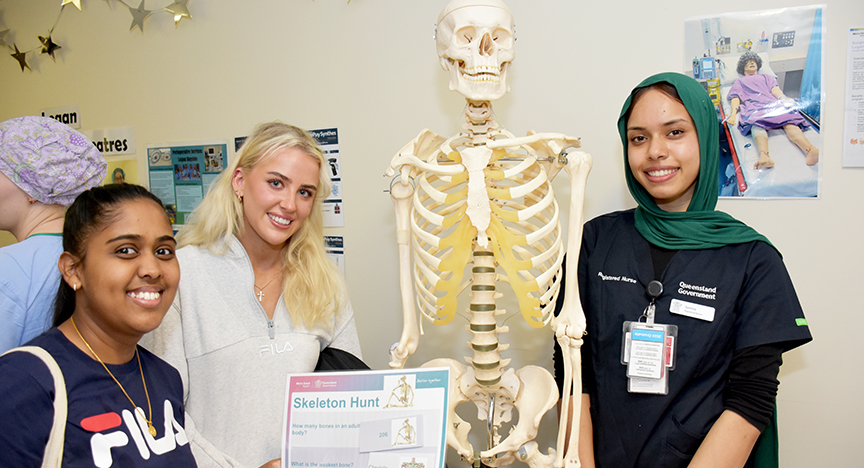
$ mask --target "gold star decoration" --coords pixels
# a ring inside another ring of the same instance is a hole
[[[79,11],[81,10],[81,6],[80,4],[81,0],[62,0],[61,7],[65,6],[67,4],[73,4]]]
[[[191,20],[187,5],[189,0],[179,0],[163,9],[174,15],[175,27],[179,24],[180,21],[184,16]]]
[[[25,67],[28,69],[32,70],[26,61],[26,52],[20,52],[18,48],[17,49],[17,44],[13,44],[15,53],[10,55],[18,61],[23,73]]]
[[[146,19],[151,15],[152,11],[144,9],[145,0],[142,0],[138,8],[137,9],[129,8],[129,10],[133,17],[132,23],[130,27],[130,32],[137,26],[143,34],[143,24]]]
[[[47,54],[56,62],[55,56],[54,54],[56,50],[62,48],[53,41],[49,33],[48,37],[38,36],[40,41],[43,45],[42,49],[40,53],[43,54]]]

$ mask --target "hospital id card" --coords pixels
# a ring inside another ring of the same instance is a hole
[[[653,324],[649,325],[643,322],[625,322],[623,328],[624,334],[622,344],[621,363],[627,366],[628,391],[633,393],[668,394],[668,371],[674,370],[675,364],[677,333],[677,326],[673,325]]]
[[[664,356],[665,331],[660,327],[636,326],[631,329],[630,336],[630,351],[627,366],[627,377],[632,377],[655,379],[660,379],[664,374]]]

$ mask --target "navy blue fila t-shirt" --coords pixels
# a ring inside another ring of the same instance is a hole
[[[68,410],[62,467],[196,467],[184,428],[184,414],[182,384],[178,371],[143,348],[138,349],[152,409],[152,422],[158,432],[155,438],[150,435],[146,420],[135,410],[118,385],[99,363],[76,347],[55,327],[28,342],[27,346],[38,346],[49,352],[58,364],[64,376],[68,401]],[[3,422],[0,434],[0,467],[40,467],[53,421],[54,382],[46,366],[39,358],[28,353],[14,352],[0,358],[0,410]],[[107,366],[145,416],[150,417],[150,413],[137,359],[133,358],[129,363]]]

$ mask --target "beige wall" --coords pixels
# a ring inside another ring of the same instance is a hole
[[[242,2],[190,1],[192,18],[175,27],[168,14],[154,14],[145,24],[145,33],[128,30],[132,16],[117,4],[110,10],[105,2],[85,1],[82,13],[68,6],[53,36],[62,47],[55,63],[43,56],[27,55],[33,71],[20,72],[14,59],[0,56],[0,120],[37,112],[43,108],[79,104],[84,129],[134,126],[140,157],[147,143],[228,139],[248,133],[255,123],[276,118],[308,128],[339,127],[343,169],[346,227],[328,233],[345,236],[347,277],[366,359],[375,368],[386,368],[387,348],[399,338],[400,320],[394,216],[383,173],[392,155],[425,127],[445,136],[454,133],[464,100],[447,89],[447,76],[438,66],[432,39],[434,22],[445,1],[367,0],[311,0]],[[783,253],[816,341],[785,356],[779,396],[782,467],[857,466],[864,455],[864,404],[860,395],[864,383],[858,353],[864,230],[862,169],[840,168],[847,29],[864,26],[864,4],[858,0],[829,0],[825,16],[824,132],[822,197],[818,200],[723,200],[719,207],[764,232]],[[588,217],[634,206],[622,179],[621,149],[614,123],[624,97],[639,80],[655,72],[680,69],[683,62],[683,20],[694,16],[809,4],[801,0],[695,2],[690,0],[578,2],[559,0],[510,0],[519,33],[510,94],[494,105],[498,115],[511,132],[556,131],[579,136],[595,160],[585,204]],[[11,28],[19,48],[32,48],[56,18],[56,0],[14,0],[0,3],[0,29]],[[529,333],[519,316],[509,321],[515,366],[533,363],[549,366],[549,332]],[[428,331],[411,366],[438,355],[460,358],[447,343],[467,341],[462,325]],[[556,181],[560,197],[568,197],[566,174]],[[165,7],[170,1],[149,0],[148,8]]]

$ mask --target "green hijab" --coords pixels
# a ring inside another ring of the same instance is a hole
[[[679,73],[660,73],[643,80],[633,91],[665,81],[674,87],[694,122],[697,132],[700,151],[700,168],[691,202],[685,212],[668,212],[659,208],[647,190],[638,183],[631,171],[628,161],[628,142],[625,117],[632,104],[633,92],[626,100],[618,120],[618,127],[624,150],[625,177],[630,192],[638,204],[635,213],[635,225],[638,232],[653,245],[672,250],[707,249],[759,240],[771,244],[766,238],[747,225],[724,212],[714,210],[718,199],[719,125],[716,111],[705,89],[695,80]]]

